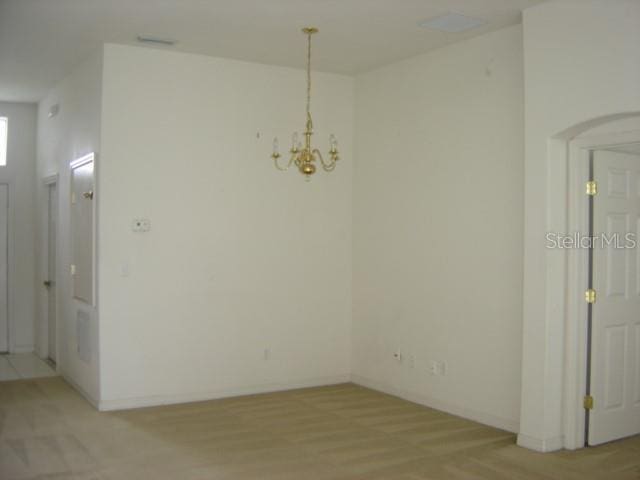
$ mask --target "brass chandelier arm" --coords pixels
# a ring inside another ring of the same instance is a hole
[[[293,163],[296,156],[296,154],[291,152],[291,156],[288,162],[285,167],[280,166],[279,161],[279,157],[280,159],[281,155],[272,155],[273,161],[274,159],[274,164],[277,169],[281,171],[286,171],[290,168]]]
[[[332,161],[326,163],[321,153],[318,149],[314,149],[313,154],[319,158],[323,168],[325,171],[330,172],[334,170],[336,165],[336,161],[332,156]]]

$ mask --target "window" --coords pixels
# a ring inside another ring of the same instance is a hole
[[[6,166],[7,156],[7,146],[8,124],[8,119],[5,117],[0,117],[0,166]]]

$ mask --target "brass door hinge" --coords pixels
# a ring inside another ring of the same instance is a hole
[[[584,398],[583,403],[584,409],[588,410],[592,410],[594,406],[594,400],[592,396],[590,395],[586,395]]]
[[[588,289],[585,293],[585,299],[587,303],[591,304],[595,303],[596,299],[596,291],[593,289]]]
[[[596,181],[588,181],[586,184],[586,194],[592,196],[598,195],[597,194],[598,190],[597,183]]]

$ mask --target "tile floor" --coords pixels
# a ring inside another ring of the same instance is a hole
[[[24,354],[7,354],[0,355],[0,381],[36,378],[43,377],[48,377],[57,375],[55,371],[51,366],[36,355],[32,353]]]
[[[638,480],[640,476],[640,436],[588,449],[541,454],[515,446],[515,435],[351,384],[347,384],[201,402],[115,412],[97,412],[59,376],[0,383],[0,480],[586,480]]]

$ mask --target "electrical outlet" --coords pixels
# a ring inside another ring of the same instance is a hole
[[[442,376],[446,375],[447,371],[447,366],[446,362],[442,361],[435,360],[431,360],[429,366],[429,370],[431,375],[438,376]]]
[[[263,352],[263,357],[265,361],[266,361],[270,360],[271,356],[271,349],[269,348],[265,348]]]
[[[438,362],[434,360],[431,360],[429,366],[429,370],[431,375],[438,375]]]
[[[413,369],[415,368],[416,360],[414,355],[410,355],[409,358],[409,366],[412,370]]]
[[[132,222],[132,231],[138,233],[149,232],[151,228],[150,221],[149,219],[143,218],[135,218]]]

